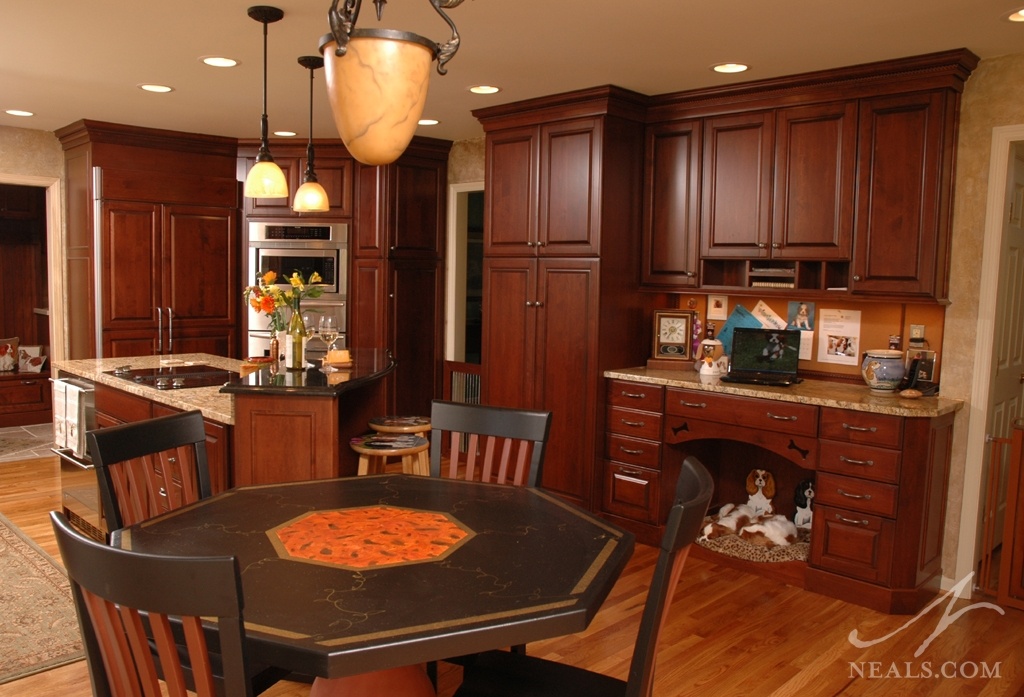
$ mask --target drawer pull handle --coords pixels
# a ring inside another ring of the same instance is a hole
[[[784,416],[786,415],[777,415],[770,412],[766,412],[767,416],[772,419],[783,421],[794,421],[798,420],[798,416],[794,415]]]
[[[646,422],[640,421],[629,421],[625,419],[620,419],[621,423],[627,426],[634,427],[644,427]]]
[[[645,393],[633,393],[622,391],[621,395],[628,398],[639,399],[645,398]]]
[[[849,458],[845,456],[839,456],[839,461],[845,463],[854,465],[867,466],[873,466],[874,463],[873,460],[860,460]]]
[[[159,496],[166,498],[167,496],[167,492],[165,488],[161,487],[158,491]]]
[[[650,482],[641,478],[641,472],[632,472],[624,471],[620,473],[616,473],[613,475],[615,479],[627,481],[631,483],[638,484],[646,486],[650,484]]]
[[[707,403],[699,403],[687,402],[680,399],[680,405],[693,408],[698,408],[702,409],[707,407]]]
[[[644,454],[644,451],[641,449],[628,449],[622,446],[619,446],[619,449],[623,452],[630,455],[635,455],[639,456]]]
[[[837,493],[845,497],[853,499],[864,500],[871,500],[872,495],[868,494],[854,494],[847,492],[840,488],[837,488]]]
[[[861,432],[869,432],[873,433],[877,431],[877,427],[862,427],[851,425],[847,423],[842,423],[842,428],[852,431]]]
[[[835,518],[840,521],[848,524],[866,526],[870,524],[868,520],[863,519],[857,520],[847,518],[836,513]]]

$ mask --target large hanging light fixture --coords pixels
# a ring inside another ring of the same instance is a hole
[[[459,6],[464,0],[428,0],[452,30],[452,36],[448,42],[438,44],[416,34],[386,29],[355,29],[362,0],[333,0],[328,16],[332,32],[321,39],[320,50],[324,57],[329,99],[338,132],[350,153],[363,164],[378,165],[391,163],[406,149],[414,133],[426,100],[431,62],[436,58],[438,74],[446,75],[445,65],[458,50],[460,40],[456,27],[443,10]],[[373,0],[379,22],[387,0]]]
[[[268,135],[267,96],[267,24],[281,20],[284,15],[283,11],[275,7],[263,6],[248,7],[247,13],[249,17],[263,24],[263,110],[261,122],[261,142],[255,164],[247,175],[244,186],[244,196],[252,198],[287,198],[289,194],[287,181],[280,167],[275,163],[269,150]]]
[[[324,212],[330,209],[327,193],[317,179],[314,167],[313,124],[313,84],[315,70],[323,66],[325,61],[319,56],[303,56],[298,59],[299,64],[310,71],[309,138],[307,148],[307,164],[302,184],[295,193],[292,209],[296,212]]]

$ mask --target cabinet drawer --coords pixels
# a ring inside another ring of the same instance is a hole
[[[655,385],[618,380],[609,380],[607,400],[610,405],[624,407],[632,409],[656,412],[663,412],[663,397],[665,388],[659,385]]]
[[[820,437],[883,447],[899,448],[901,444],[903,417],[885,415],[841,409],[822,408],[820,418]]]
[[[606,461],[604,486],[603,507],[606,512],[646,523],[656,524],[658,516],[658,502],[660,498],[660,473]]]
[[[661,436],[662,415],[659,413],[636,411],[620,407],[610,406],[607,408],[606,423],[606,428],[609,432],[651,440],[659,440]]]
[[[897,484],[899,475],[900,451],[844,442],[830,441],[822,439],[820,443],[820,457],[818,466],[819,470]]]
[[[45,407],[47,403],[47,396],[49,392],[49,384],[46,380],[30,379],[20,379],[6,380],[0,387],[0,413],[6,413],[20,411],[30,407]]]
[[[819,472],[816,480],[815,503],[841,507],[848,510],[879,515],[894,518],[896,514],[897,500],[897,487],[893,485],[827,473]]]
[[[667,388],[664,411],[669,414],[776,432],[816,436],[818,429],[818,406],[771,400],[740,397],[676,388]]]
[[[653,469],[660,469],[660,456],[661,442],[635,439],[612,433],[606,433],[606,456],[610,459],[623,463]]]
[[[811,538],[810,565],[873,583],[888,584],[890,580],[893,552],[895,523],[887,519],[820,505],[815,505]]]

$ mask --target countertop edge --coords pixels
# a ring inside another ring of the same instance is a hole
[[[603,376],[607,378],[693,390],[867,412],[917,418],[934,418],[958,411],[965,405],[962,400],[939,397],[904,398],[895,393],[876,393],[863,386],[823,380],[807,379],[796,385],[787,387],[751,386],[723,383],[716,378],[704,383],[697,371],[689,370],[680,371],[651,369],[640,366],[604,371]]]

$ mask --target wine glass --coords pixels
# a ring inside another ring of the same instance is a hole
[[[330,314],[325,314],[320,318],[319,325],[319,331],[320,337],[327,345],[329,351],[338,337],[339,331],[336,317]]]
[[[318,314],[310,311],[302,312],[302,317],[305,328],[305,335],[307,340],[311,339],[317,330],[318,322]]]

